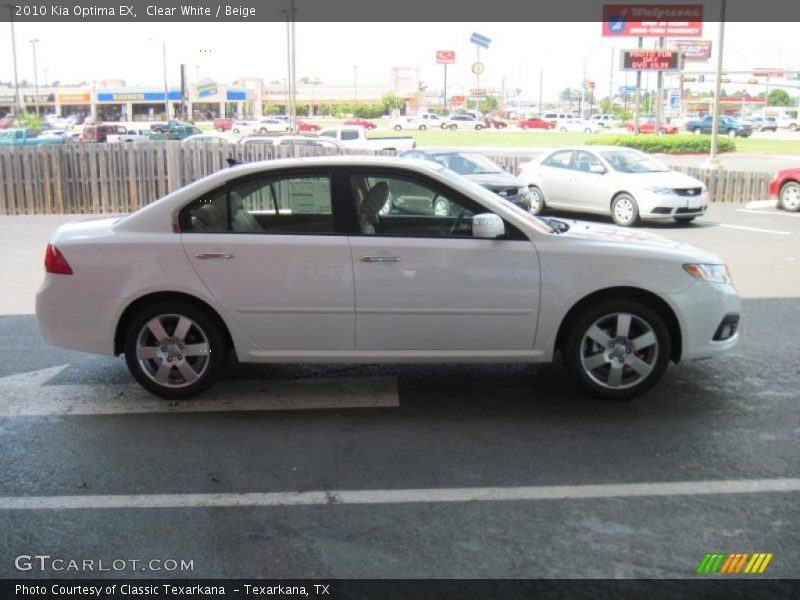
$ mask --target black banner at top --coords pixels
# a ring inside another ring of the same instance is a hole
[[[722,0],[708,0],[673,2],[626,2],[602,0],[571,0],[567,3],[538,0],[493,0],[489,2],[454,2],[450,0],[404,0],[400,2],[385,0],[294,0],[294,20],[317,22],[602,22],[604,6],[642,8],[655,7],[661,21],[679,21],[685,19],[675,7],[701,7],[705,22],[719,21]],[[0,6],[0,20],[40,22],[210,22],[285,21],[292,8],[292,0],[234,0],[230,2],[215,0],[176,1],[172,0],[124,0],[115,2],[74,0],[12,0]],[[800,21],[800,3],[783,0],[727,0],[725,21],[754,22],[787,22]],[[402,39],[392,43],[404,43]]]

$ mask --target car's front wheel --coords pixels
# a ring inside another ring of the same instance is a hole
[[[418,129],[421,131],[423,131],[427,129],[426,125],[425,124],[421,124]]]
[[[696,127],[695,129],[694,127],[693,133],[696,135],[698,135],[702,133],[702,129],[698,127]]]
[[[540,188],[534,185],[529,185],[529,191],[531,198],[531,203],[529,211],[531,214],[538,215],[544,213],[546,206],[544,196]]]
[[[624,226],[631,226],[638,222],[639,214],[638,206],[634,198],[630,194],[622,193],[615,197],[611,205],[611,214],[612,218],[617,225]]]
[[[129,325],[125,336],[124,349],[127,366],[138,383],[151,392],[166,399],[186,399],[207,390],[224,371],[228,355],[228,346],[226,338],[218,323],[204,311],[186,303],[174,301],[157,303],[144,308],[137,313]]]
[[[670,356],[670,337],[663,319],[658,313],[641,302],[630,300],[606,301],[585,311],[570,327],[562,350],[567,369],[583,389],[596,396],[613,399],[627,398],[643,393],[659,380],[667,368]]]
[[[796,212],[800,209],[800,183],[792,181],[783,185],[779,195],[779,207],[787,211]]]
[[[737,134],[737,131],[734,129],[730,129],[727,131],[727,135],[731,138],[735,138]]]
[[[395,125],[394,128],[395,131],[399,131],[403,128],[399,125]]]

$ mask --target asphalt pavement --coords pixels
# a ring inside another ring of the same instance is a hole
[[[773,552],[765,578],[800,577],[800,414],[797,351],[800,332],[799,217],[761,206],[713,205],[707,217],[691,225],[649,225],[644,228],[708,248],[727,260],[744,301],[741,343],[726,357],[671,366],[662,382],[644,397],[624,403],[584,399],[568,381],[563,365],[230,365],[228,375],[205,400],[177,403],[152,400],[133,383],[121,358],[97,357],[46,346],[37,333],[30,296],[41,273],[41,258],[49,231],[64,217],[1,217],[0,228],[4,289],[0,330],[0,558],[1,577],[114,576],[180,577],[527,578],[692,578],[706,552]],[[111,573],[16,570],[16,556],[39,553],[67,559],[126,560],[126,568]],[[191,561],[182,571],[151,570],[150,560]]]

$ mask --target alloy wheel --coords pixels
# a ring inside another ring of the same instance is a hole
[[[136,357],[142,372],[155,383],[166,388],[176,389],[191,385],[203,376],[209,364],[210,343],[207,333],[193,320],[183,315],[175,314],[161,314],[149,320],[140,330],[136,339]]]

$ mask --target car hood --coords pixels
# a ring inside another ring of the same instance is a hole
[[[567,220],[560,218],[556,220],[566,222],[570,227],[569,231],[561,234],[566,237],[628,248],[632,250],[636,249],[674,255],[676,259],[682,259],[712,264],[719,264],[723,262],[719,257],[699,247],[666,238],[660,235],[637,229],[584,221]]]
[[[467,178],[483,187],[492,190],[498,188],[503,188],[511,186],[525,187],[525,185],[520,179],[509,173],[505,172],[500,172],[496,173],[474,174],[463,175]]]

